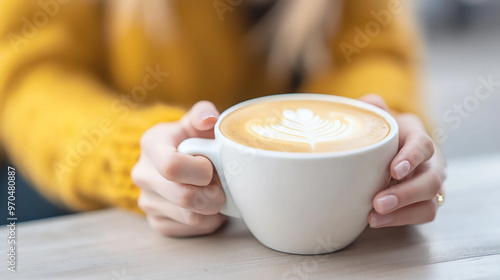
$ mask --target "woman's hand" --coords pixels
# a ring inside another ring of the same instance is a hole
[[[225,201],[225,196],[211,162],[203,156],[192,156],[177,152],[177,146],[185,139],[193,137],[214,138],[213,128],[219,115],[218,111],[213,104],[207,101],[200,101],[194,105],[188,113],[178,122],[161,123],[152,127],[144,133],[141,139],[141,156],[132,171],[132,180],[141,190],[138,200],[138,205],[145,213],[150,226],[162,233],[171,236],[192,236],[213,233],[223,222],[226,217],[218,213]]]
[[[376,195],[373,201],[374,210],[369,214],[368,221],[372,228],[424,223],[432,221],[435,217],[438,207],[437,194],[442,192],[442,184],[445,178],[445,160],[435,144],[426,132],[421,120],[417,116],[410,114],[398,114],[394,116],[399,126],[399,149],[398,153],[391,163],[390,168],[392,179],[389,187]],[[376,95],[366,95],[360,99],[386,110],[389,110],[382,98]]]

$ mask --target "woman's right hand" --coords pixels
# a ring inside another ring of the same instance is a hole
[[[145,213],[150,226],[162,233],[171,236],[192,236],[212,233],[224,222],[225,218],[219,211],[225,202],[225,195],[212,164],[208,159],[202,156],[195,156],[179,153],[176,147],[185,139],[194,137],[203,138],[214,138],[213,129],[219,115],[218,111],[212,103],[207,101],[199,101],[190,110],[179,122],[161,123],[152,127],[141,136],[141,152],[140,157],[133,169],[131,175],[133,181],[141,190],[138,200],[138,205]]]

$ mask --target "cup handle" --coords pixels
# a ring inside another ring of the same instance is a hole
[[[225,177],[220,158],[220,149],[219,145],[216,140],[212,139],[194,138],[189,138],[180,143],[178,147],[178,151],[182,153],[194,155],[201,155],[207,157],[211,161],[215,168],[219,176],[226,198],[226,201],[219,212],[230,217],[241,218],[241,215],[235,204],[231,194],[228,187]]]

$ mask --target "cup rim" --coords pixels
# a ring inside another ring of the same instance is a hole
[[[244,101],[234,105],[224,111],[219,117],[214,127],[215,138],[225,143],[241,149],[253,149],[258,153],[263,155],[275,157],[300,158],[320,158],[349,156],[362,153],[368,152],[381,147],[392,141],[392,139],[398,136],[399,128],[395,119],[386,111],[378,107],[362,101],[350,98],[328,94],[306,93],[285,93],[260,97]],[[385,119],[390,124],[390,130],[387,136],[381,140],[373,144],[366,146],[354,149],[342,151],[324,152],[292,152],[267,150],[253,147],[240,144],[230,139],[223,135],[219,128],[220,124],[225,117],[231,113],[241,108],[254,104],[270,101],[278,101],[282,99],[293,100],[323,100],[333,102],[341,103],[361,108],[377,114]]]

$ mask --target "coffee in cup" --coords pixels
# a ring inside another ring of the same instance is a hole
[[[219,126],[220,130],[225,137],[244,146],[273,151],[313,153],[333,152],[351,150],[371,145],[383,139],[388,135],[390,127],[386,120],[381,116],[365,109],[342,103],[319,100],[282,100],[255,104],[241,108],[226,116]]]

